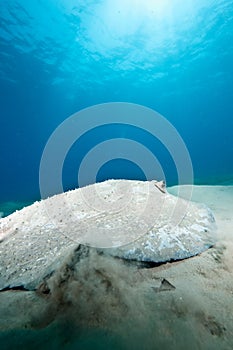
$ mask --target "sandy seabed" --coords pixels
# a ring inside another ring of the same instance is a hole
[[[119,259],[93,254],[74,271],[67,270],[68,263],[58,277],[54,276],[50,286],[50,292],[42,288],[36,292],[30,291],[11,290],[0,293],[0,349],[13,349],[17,345],[25,349],[93,349],[202,349],[216,349],[229,350],[233,349],[233,186],[194,186],[193,200],[207,205],[213,211],[218,228],[216,245],[200,255],[181,261],[164,264],[149,268],[123,262]],[[167,190],[173,194],[177,193],[178,187],[172,187]]]

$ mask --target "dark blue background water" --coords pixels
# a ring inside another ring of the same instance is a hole
[[[1,161],[0,184],[0,201],[35,199],[39,197],[38,170],[43,149],[50,135],[59,124],[73,113],[91,105],[105,102],[120,101],[131,102],[144,105],[156,110],[169,120],[177,129],[188,147],[193,164],[196,183],[222,183],[233,179],[233,146],[232,142],[233,116],[233,0],[179,0],[167,1],[105,0],[99,1],[85,0],[0,0],[0,104],[1,126],[0,149]],[[118,160],[113,164],[108,164],[100,170],[99,180],[109,177],[127,177],[143,178],[141,171],[133,164]],[[64,172],[66,189],[76,186],[77,165],[74,161],[80,155],[70,154],[66,161]],[[176,183],[176,177],[164,150],[158,151],[157,156],[163,159],[168,184]],[[146,143],[150,142],[146,135],[133,134],[133,138]],[[99,134],[90,139],[100,143],[103,137]],[[87,139],[83,147],[91,141]]]

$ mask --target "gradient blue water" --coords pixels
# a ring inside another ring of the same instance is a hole
[[[163,115],[175,126],[187,145],[193,163],[195,182],[211,184],[229,182],[233,180],[233,145],[232,141],[233,117],[233,0],[157,0],[158,7],[150,5],[156,1],[134,0],[0,0],[0,191],[0,202],[7,202],[2,209],[7,216],[16,206],[11,201],[28,201],[39,198],[39,163],[44,146],[53,130],[67,117],[85,107],[104,102],[121,101],[137,103],[151,107]],[[0,334],[1,349],[11,349],[19,345],[23,349],[41,348],[48,349],[69,348],[102,349],[103,341],[106,348],[124,348],[120,341],[102,334],[70,335],[70,330],[61,328],[36,331],[14,331]],[[87,151],[97,143],[123,133],[121,128],[108,130],[108,134],[100,128],[96,134],[92,132],[72,147],[64,165],[64,185],[66,189],[75,187],[78,165]],[[177,182],[176,172],[170,156],[160,144],[142,131],[124,127],[124,136],[137,140],[153,151],[161,162],[169,184]],[[143,173],[134,165],[123,160],[107,163],[99,172],[98,180],[110,177],[143,178]]]
[[[48,138],[55,128],[70,115],[85,107],[104,102],[123,101],[141,104],[153,108],[164,116],[175,126],[187,145],[193,164],[196,183],[220,183],[233,180],[233,148],[232,141],[233,119],[233,1],[229,0],[146,1],[120,0],[81,1],[71,0],[0,0],[0,104],[1,126],[0,149],[1,158],[0,187],[0,201],[32,200],[39,197],[38,172],[41,154]],[[141,171],[131,164],[119,160],[115,163],[108,164],[99,172],[99,180],[109,177],[142,177]],[[64,188],[75,187],[76,181],[78,156],[73,148],[64,165]],[[157,155],[163,164],[169,184],[176,183],[176,175],[165,149],[157,149]],[[86,140],[83,145],[83,151],[89,142],[99,142],[107,136],[101,133]],[[151,144],[148,136],[134,132],[133,137],[146,144]],[[125,169],[117,173],[118,168]]]

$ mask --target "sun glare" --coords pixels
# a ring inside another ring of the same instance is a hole
[[[106,0],[100,9],[101,17],[104,18],[104,21],[108,28],[112,28],[115,32],[120,34],[127,33],[129,34],[135,32],[141,25],[145,26],[148,24],[148,20],[151,21],[156,21],[156,23],[163,21],[169,22],[171,15],[171,0]]]
[[[88,33],[90,41],[95,48],[95,50],[104,54],[108,53],[112,48],[121,46],[123,40],[126,46],[131,44],[134,36],[135,43],[143,42],[146,47],[161,47],[165,41],[174,42],[177,29],[183,30],[183,25],[187,27],[188,23],[186,20],[190,2],[193,0],[188,1],[183,4],[182,0],[103,0],[96,8],[95,15],[88,24]]]
[[[169,8],[169,1],[167,0],[148,0],[142,1],[144,0],[136,0],[137,4],[141,9],[143,8],[147,11],[151,12],[152,13],[159,14],[165,13]]]
[[[153,15],[162,15],[166,14],[167,11],[169,11],[169,6],[172,3],[168,0],[125,0],[123,1],[118,1],[119,4],[120,2],[122,7],[130,8],[133,10],[135,10],[142,16],[146,14]]]

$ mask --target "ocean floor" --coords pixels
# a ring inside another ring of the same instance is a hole
[[[5,217],[11,214],[17,210],[19,210],[23,208],[32,204],[32,202],[30,201],[23,201],[19,202],[7,201],[9,202],[4,202],[0,203],[0,218]]]
[[[17,345],[23,349],[88,349],[166,349],[231,350],[233,346],[233,186],[194,186],[192,200],[206,204],[213,211],[218,228],[216,245],[200,255],[185,260],[153,266],[145,266],[93,253],[74,269],[68,263],[61,272],[50,280],[50,292],[43,283],[38,291],[8,290],[0,292],[0,349],[14,349]],[[179,187],[170,187],[167,191],[175,195]]]

